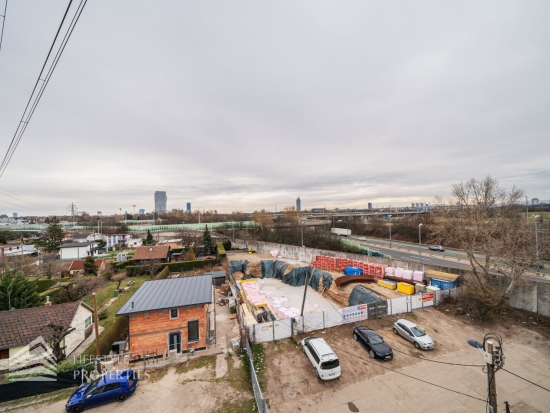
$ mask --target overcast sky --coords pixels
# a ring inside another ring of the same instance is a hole
[[[492,174],[504,185],[524,188],[529,198],[550,199],[550,3],[546,1],[318,1],[181,1],[93,0],[88,3],[27,130],[0,184],[0,208],[0,213],[59,214],[73,201],[81,211],[111,213],[142,208],[152,210],[154,190],[166,190],[169,208],[184,208],[188,201],[195,208],[225,211],[283,208],[301,198],[303,207],[366,207],[368,202],[381,206],[431,202],[436,195],[449,196],[451,184]],[[0,59],[0,157],[5,155],[67,4],[68,0],[19,0],[9,2]]]

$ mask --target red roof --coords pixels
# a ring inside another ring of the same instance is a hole
[[[82,270],[84,269],[84,260],[79,260],[81,261],[75,260],[77,261],[72,261],[69,271],[73,271]],[[95,260],[95,262],[96,266],[100,267],[104,261],[105,260]]]
[[[135,260],[153,260],[166,259],[170,250],[170,246],[166,245],[161,246],[143,246],[137,248],[133,258]]]

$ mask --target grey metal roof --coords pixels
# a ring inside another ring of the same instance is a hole
[[[159,280],[145,281],[116,314],[118,316],[171,308],[210,303],[212,302],[212,275],[207,274],[205,275]]]
[[[209,272],[204,275],[211,275],[213,279],[220,278],[225,278],[226,276],[226,275],[225,271],[212,271],[214,272]]]

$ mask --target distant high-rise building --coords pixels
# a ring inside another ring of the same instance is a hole
[[[299,197],[296,200],[296,210],[299,212],[301,212],[301,201]]]
[[[186,213],[190,214],[191,212],[191,204],[189,201],[186,205]]]
[[[368,205],[368,209],[371,210],[372,210],[372,203],[369,202]]]
[[[535,206],[539,206],[540,204],[540,200],[537,198],[532,198],[532,205]],[[14,213],[14,217],[16,217],[15,215]]]
[[[158,213],[166,213],[167,196],[165,191],[155,191],[154,196],[155,211]]]
[[[139,213],[140,215],[144,215],[145,213],[145,209],[139,209]]]
[[[18,214],[14,212],[13,214],[13,218],[17,218],[18,216]]]

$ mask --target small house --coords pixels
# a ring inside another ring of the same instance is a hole
[[[145,264],[151,261],[166,262],[170,262],[172,255],[172,248],[168,245],[164,245],[160,246],[143,246],[137,248],[133,258],[136,264],[136,265],[140,265]]]
[[[193,349],[198,350],[206,348],[207,323],[207,307],[213,300],[212,275],[197,276],[149,281],[144,282],[117,313],[116,316],[126,316],[129,320],[129,347],[131,352],[137,351],[154,352],[161,354],[165,351],[174,350],[178,353]]]
[[[64,260],[73,259],[79,260],[90,256],[97,256],[99,253],[98,246],[98,242],[84,242],[80,243],[75,242],[71,243],[66,243],[59,246],[60,255],[60,259],[66,259]]]
[[[71,262],[71,264],[69,268],[69,274],[71,275],[80,274],[78,273],[84,274],[84,260],[76,260]],[[98,269],[98,274],[102,274],[105,269],[106,269],[106,265],[105,260],[95,260],[95,263]]]
[[[48,325],[63,328],[65,332],[70,332],[62,339],[61,346],[65,356],[69,356],[83,341],[93,333],[93,309],[83,302],[73,302],[54,305],[48,301],[44,306],[31,308],[0,311],[0,372],[15,367],[25,359],[25,354],[29,354],[33,343],[42,338],[48,342]]]

